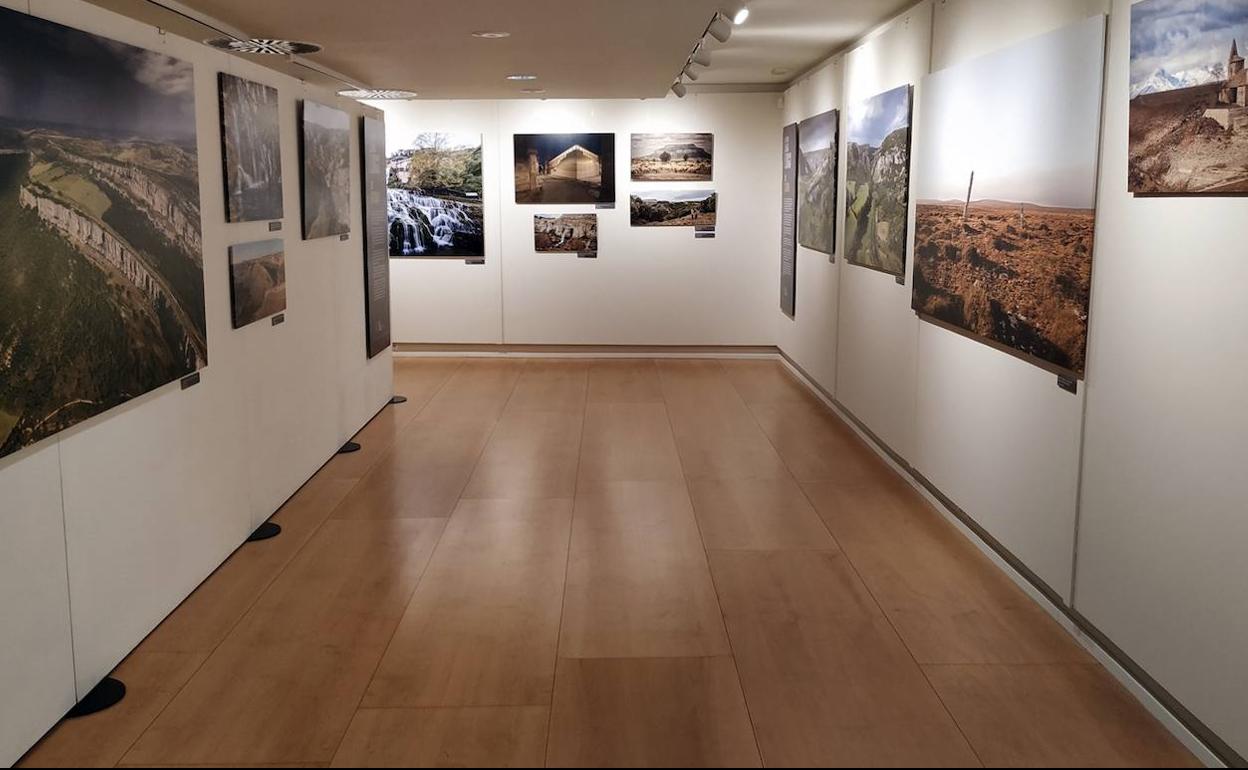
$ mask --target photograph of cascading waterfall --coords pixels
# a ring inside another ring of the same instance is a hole
[[[225,73],[219,73],[219,88],[224,176],[226,184],[226,214],[228,222],[246,222],[281,219],[283,215],[283,193],[281,165],[278,89]]]
[[[388,153],[387,180],[390,256],[398,258],[485,257],[482,189],[482,135],[476,134],[425,132]]]

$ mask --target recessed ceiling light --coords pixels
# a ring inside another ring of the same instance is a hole
[[[522,93],[535,95],[547,93],[547,89],[541,88],[525,88],[520,90]]]
[[[402,90],[380,89],[350,89],[337,92],[341,96],[358,100],[401,100],[412,99],[418,96],[417,92]]]
[[[484,39],[501,39],[509,37],[511,33],[503,31],[475,31],[470,34],[474,37]]]
[[[320,52],[323,48],[317,44],[306,42],[275,39],[254,39],[244,40],[224,37],[204,41],[208,46],[236,53],[264,55],[302,55]]]
[[[733,19],[734,24],[740,25],[746,22],[750,14],[748,7],[742,6],[735,15]]]
[[[537,76],[532,74],[512,74],[506,76],[506,79],[513,81],[532,81],[537,79]]]

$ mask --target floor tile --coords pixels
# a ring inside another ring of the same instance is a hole
[[[333,763],[334,767],[540,767],[544,763],[549,707],[529,707],[404,709],[361,709],[352,723]]]
[[[793,549],[836,550],[836,543],[798,485],[791,479],[769,480],[693,481],[689,487],[704,542],[708,549],[782,550]]]
[[[663,404],[639,403],[597,403],[588,405],[586,410],[578,478],[583,483],[610,481],[658,481],[683,479],[683,474],[666,409]]]

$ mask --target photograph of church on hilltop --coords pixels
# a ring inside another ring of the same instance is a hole
[[[1248,192],[1248,72],[1239,45],[1248,40],[1248,3],[1178,3],[1173,0],[1146,0],[1132,6],[1132,31],[1128,187],[1135,194],[1240,194]]]
[[[584,203],[615,203],[615,151],[613,134],[517,134],[514,139],[515,187],[517,204]]]

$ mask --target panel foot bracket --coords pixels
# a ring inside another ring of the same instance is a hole
[[[76,719],[100,712],[109,708],[121,701],[126,696],[126,685],[118,679],[107,677],[101,681],[78,702],[66,715],[65,719]]]
[[[282,531],[280,525],[267,521],[257,528],[247,539],[248,543],[263,541],[278,536]]]

